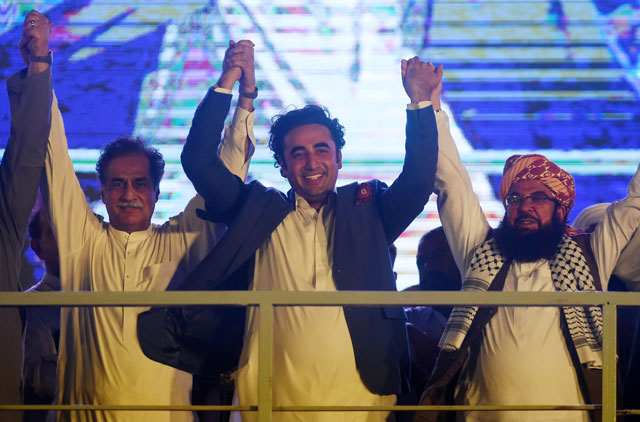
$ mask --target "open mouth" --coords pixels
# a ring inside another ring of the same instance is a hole
[[[321,174],[314,174],[306,176],[305,177],[306,180],[313,181],[320,179],[323,175],[323,174],[319,173]]]
[[[539,224],[537,220],[532,218],[520,218],[515,221],[516,228],[517,227],[525,227],[538,226]]]

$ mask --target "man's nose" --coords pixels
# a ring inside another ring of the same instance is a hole
[[[307,155],[306,163],[306,167],[310,169],[313,169],[317,167],[318,163],[318,158],[316,154],[312,153]]]
[[[133,189],[133,185],[129,182],[125,184],[124,188],[123,197],[127,198],[131,198],[134,196],[135,190]]]
[[[518,203],[518,210],[527,212],[533,209],[533,202],[530,197],[525,197],[523,200]]]

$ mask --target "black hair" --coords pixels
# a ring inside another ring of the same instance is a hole
[[[426,233],[420,238],[419,243],[425,242],[426,241],[430,238],[440,233],[444,235],[444,230],[443,226],[439,226],[435,228]],[[446,239],[446,234],[445,237]]]
[[[100,183],[105,185],[106,181],[106,172],[111,161],[116,158],[139,155],[147,157],[149,164],[149,171],[155,190],[158,191],[160,182],[162,178],[164,171],[165,162],[161,153],[155,148],[147,146],[145,142],[139,138],[120,138],[111,142],[101,149],[101,153],[96,165],[96,169]]]
[[[302,108],[289,111],[283,114],[277,115],[272,118],[272,125],[270,131],[269,147],[273,154],[275,161],[274,167],[279,167],[280,163],[284,163],[284,136],[293,129],[300,126],[311,124],[319,124],[327,127],[336,146],[336,151],[340,151],[345,144],[344,135],[344,128],[339,122],[337,118],[332,118],[330,113],[327,108],[316,105],[308,105]]]

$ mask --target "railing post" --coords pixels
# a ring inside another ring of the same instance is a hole
[[[259,302],[259,356],[258,379],[258,422],[271,422],[272,418],[272,367],[273,361],[272,357],[273,351],[273,333],[274,307],[272,303]]]
[[[616,305],[606,301],[603,306],[603,371],[602,375],[603,379],[603,389],[602,393],[603,407],[602,414],[603,418],[603,422],[616,422],[617,395],[616,362],[617,330],[617,309]]]

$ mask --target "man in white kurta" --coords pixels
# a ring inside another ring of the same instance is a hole
[[[62,291],[158,291],[179,284],[184,277],[214,246],[222,228],[196,217],[196,209],[205,207],[199,195],[192,199],[183,212],[160,225],[148,224],[146,229],[129,233],[115,228],[93,213],[77,180],[69,155],[60,111],[54,98],[51,131],[46,162],[47,183],[43,188],[59,247],[61,284]],[[153,361],[144,356],[137,341],[136,328],[137,315],[147,308],[133,307],[67,307],[62,310],[58,374],[59,380],[58,400],[62,404],[132,405],[190,405],[191,375]],[[247,109],[238,107],[220,150],[221,159],[230,171],[242,178],[246,177],[249,162],[245,158],[245,144],[247,137],[253,142],[252,126],[253,114]],[[60,420],[101,421],[190,421],[194,419],[190,412],[144,412],[85,411],[81,412],[61,412]]]
[[[273,403],[278,406],[307,405],[394,405],[396,400],[396,395],[381,396],[370,392],[363,383],[357,369],[351,340],[342,306],[307,307],[277,307],[274,313],[274,334],[273,365]],[[255,273],[252,283],[252,290],[315,291],[337,291],[333,274],[333,238],[335,221],[334,212],[335,192],[317,212],[303,197],[296,194],[296,207],[281,223],[256,253]],[[258,365],[258,342],[259,314],[255,308],[249,308],[244,343],[237,376],[237,395],[239,403],[257,403]],[[385,421],[389,412],[284,412],[272,414],[275,421]],[[238,414],[234,414],[234,421],[257,421],[256,413],[244,413],[241,420]]]
[[[255,290],[312,291],[337,291],[334,270],[334,241],[336,221],[336,203],[340,193],[336,188],[337,173],[341,166],[342,129],[336,119],[331,119],[325,110],[316,106],[307,106],[284,115],[272,125],[272,134],[281,129],[282,160],[278,160],[282,175],[290,181],[295,204],[255,251],[255,265],[249,288]],[[357,367],[354,347],[342,306],[326,307],[278,307],[274,313],[273,384],[273,406],[302,405],[394,405],[396,394],[376,394],[367,388]],[[243,347],[237,371],[235,402],[245,406],[257,403],[258,365],[259,311],[248,308]],[[417,57],[403,63],[403,83],[411,100],[410,109],[429,108],[429,89],[437,85],[440,75],[432,64],[423,63]],[[272,416],[275,421],[383,421],[390,415],[388,411],[368,412],[275,412]],[[192,169],[193,159],[187,153],[193,154],[200,138],[192,133],[188,138],[183,159],[185,170],[197,187],[206,191],[207,182],[223,183],[216,179],[208,180],[204,165]],[[217,86],[230,89],[237,79],[224,71]],[[255,412],[233,414],[233,420],[253,421],[257,419]],[[237,198],[222,200],[218,196],[209,202],[236,202]],[[371,200],[371,188],[365,188],[364,202]],[[414,197],[427,199],[428,195],[416,189]],[[206,99],[199,109],[206,110],[209,104]],[[214,96],[208,100],[213,104],[217,100]],[[377,329],[373,323],[370,330]],[[427,183],[421,180],[415,184]]]
[[[561,310],[553,307],[499,307],[497,313],[484,328],[477,355],[471,356],[476,365],[465,364],[455,389],[455,404],[480,405],[542,405],[581,404],[584,400],[568,348],[561,329]],[[449,128],[449,118],[442,109],[437,114],[439,152],[436,177],[436,190],[440,217],[455,260],[462,274],[468,278],[476,247],[486,241],[490,227],[473,190],[469,175],[462,164]],[[631,180],[626,198],[613,204],[607,211],[604,221],[598,225],[590,239],[590,243],[604,289],[624,247],[637,228],[640,220],[640,175],[637,171]],[[505,280],[504,291],[555,291],[550,268],[550,260],[542,258],[532,262],[513,261]],[[566,411],[531,412],[466,412],[458,419],[471,421],[588,421],[587,412]],[[531,197],[519,197],[519,203],[533,204]],[[439,98],[431,98],[435,109],[439,108]],[[593,363],[596,367],[601,364],[601,352]],[[555,196],[547,200],[560,202]]]

